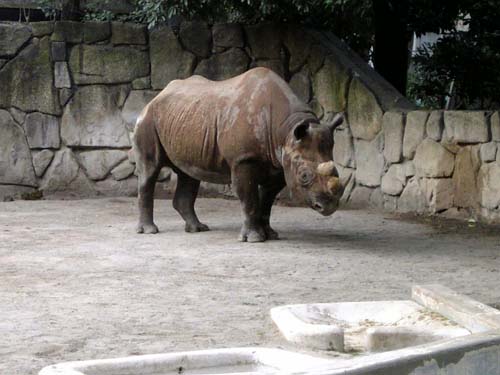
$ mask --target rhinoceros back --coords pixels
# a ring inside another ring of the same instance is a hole
[[[277,138],[276,128],[280,126],[293,114],[298,111],[309,111],[308,107],[301,103],[282,79],[267,69],[258,68],[226,81],[211,81],[199,76],[194,76],[184,80],[177,80],[170,83],[152,102],[152,109],[155,113],[157,133],[169,159],[174,165],[195,178],[216,183],[230,183],[230,171],[232,163],[236,160],[246,156],[277,164],[275,152],[281,140]]]

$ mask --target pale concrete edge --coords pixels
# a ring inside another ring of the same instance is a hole
[[[272,319],[285,338],[289,341],[305,347],[311,347],[317,349],[329,350],[333,349],[344,352],[344,332],[343,328],[334,325],[312,324],[305,322],[296,316],[292,311],[295,306],[302,306],[300,305],[286,305],[270,309],[270,314]]]
[[[441,285],[435,284],[429,285],[416,285],[412,287],[412,299],[427,308],[438,313],[470,330],[473,333],[483,332],[491,330],[500,330],[500,311],[454,291]]]
[[[44,367],[38,374],[43,375],[77,375],[114,373],[126,369],[133,369],[139,371],[149,367],[156,368],[163,366],[173,370],[179,366],[185,367],[191,365],[195,368],[242,365],[243,364],[268,366],[288,372],[296,368],[301,371],[327,363],[328,360],[304,354],[273,348],[249,347],[237,348],[215,349],[144,355],[107,359],[66,362]]]
[[[433,360],[440,363],[440,367],[458,363],[466,354],[493,347],[500,352],[500,331],[491,331],[487,333],[481,333],[433,342],[428,344],[356,358],[339,366],[333,361],[329,364],[319,366],[313,369],[310,369],[305,372],[296,371],[290,374],[325,375],[359,375],[368,374],[372,375],[393,374],[403,375],[412,374],[414,370],[424,366],[428,362]]]

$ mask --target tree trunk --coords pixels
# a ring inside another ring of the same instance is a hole
[[[408,9],[407,0],[394,1],[388,0],[373,0],[375,30],[374,63],[375,70],[394,86],[401,94],[406,95],[407,77],[409,62],[409,44],[411,35],[408,31],[407,21],[406,21]]]
[[[70,20],[77,21],[81,19],[80,5],[80,1],[78,0],[64,0],[62,1],[61,10],[61,20]]]

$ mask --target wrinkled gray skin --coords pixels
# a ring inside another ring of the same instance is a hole
[[[145,107],[138,119],[134,133],[133,144],[139,179],[139,206],[140,216],[137,233],[155,233],[159,231],[153,220],[153,202],[154,188],[159,171],[164,166],[170,167],[179,176],[173,203],[174,207],[184,219],[186,232],[207,231],[208,227],[200,222],[193,208],[201,181],[224,184],[230,183],[240,200],[243,212],[244,221],[239,237],[240,241],[256,242],[279,238],[270,225],[271,208],[277,194],[287,185],[295,198],[304,202],[323,215],[330,215],[336,210],[343,190],[332,160],[333,129],[343,121],[343,115],[339,114],[327,125],[321,125],[309,106],[301,102],[282,79],[270,70],[263,68],[255,68],[241,75],[225,81],[214,82],[199,76],[173,81]]]

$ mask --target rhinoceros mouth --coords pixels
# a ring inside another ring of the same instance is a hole
[[[329,216],[331,215],[337,210],[338,206],[337,204],[331,204],[325,205],[319,202],[314,202],[311,204],[311,208],[319,213],[324,216]]]

